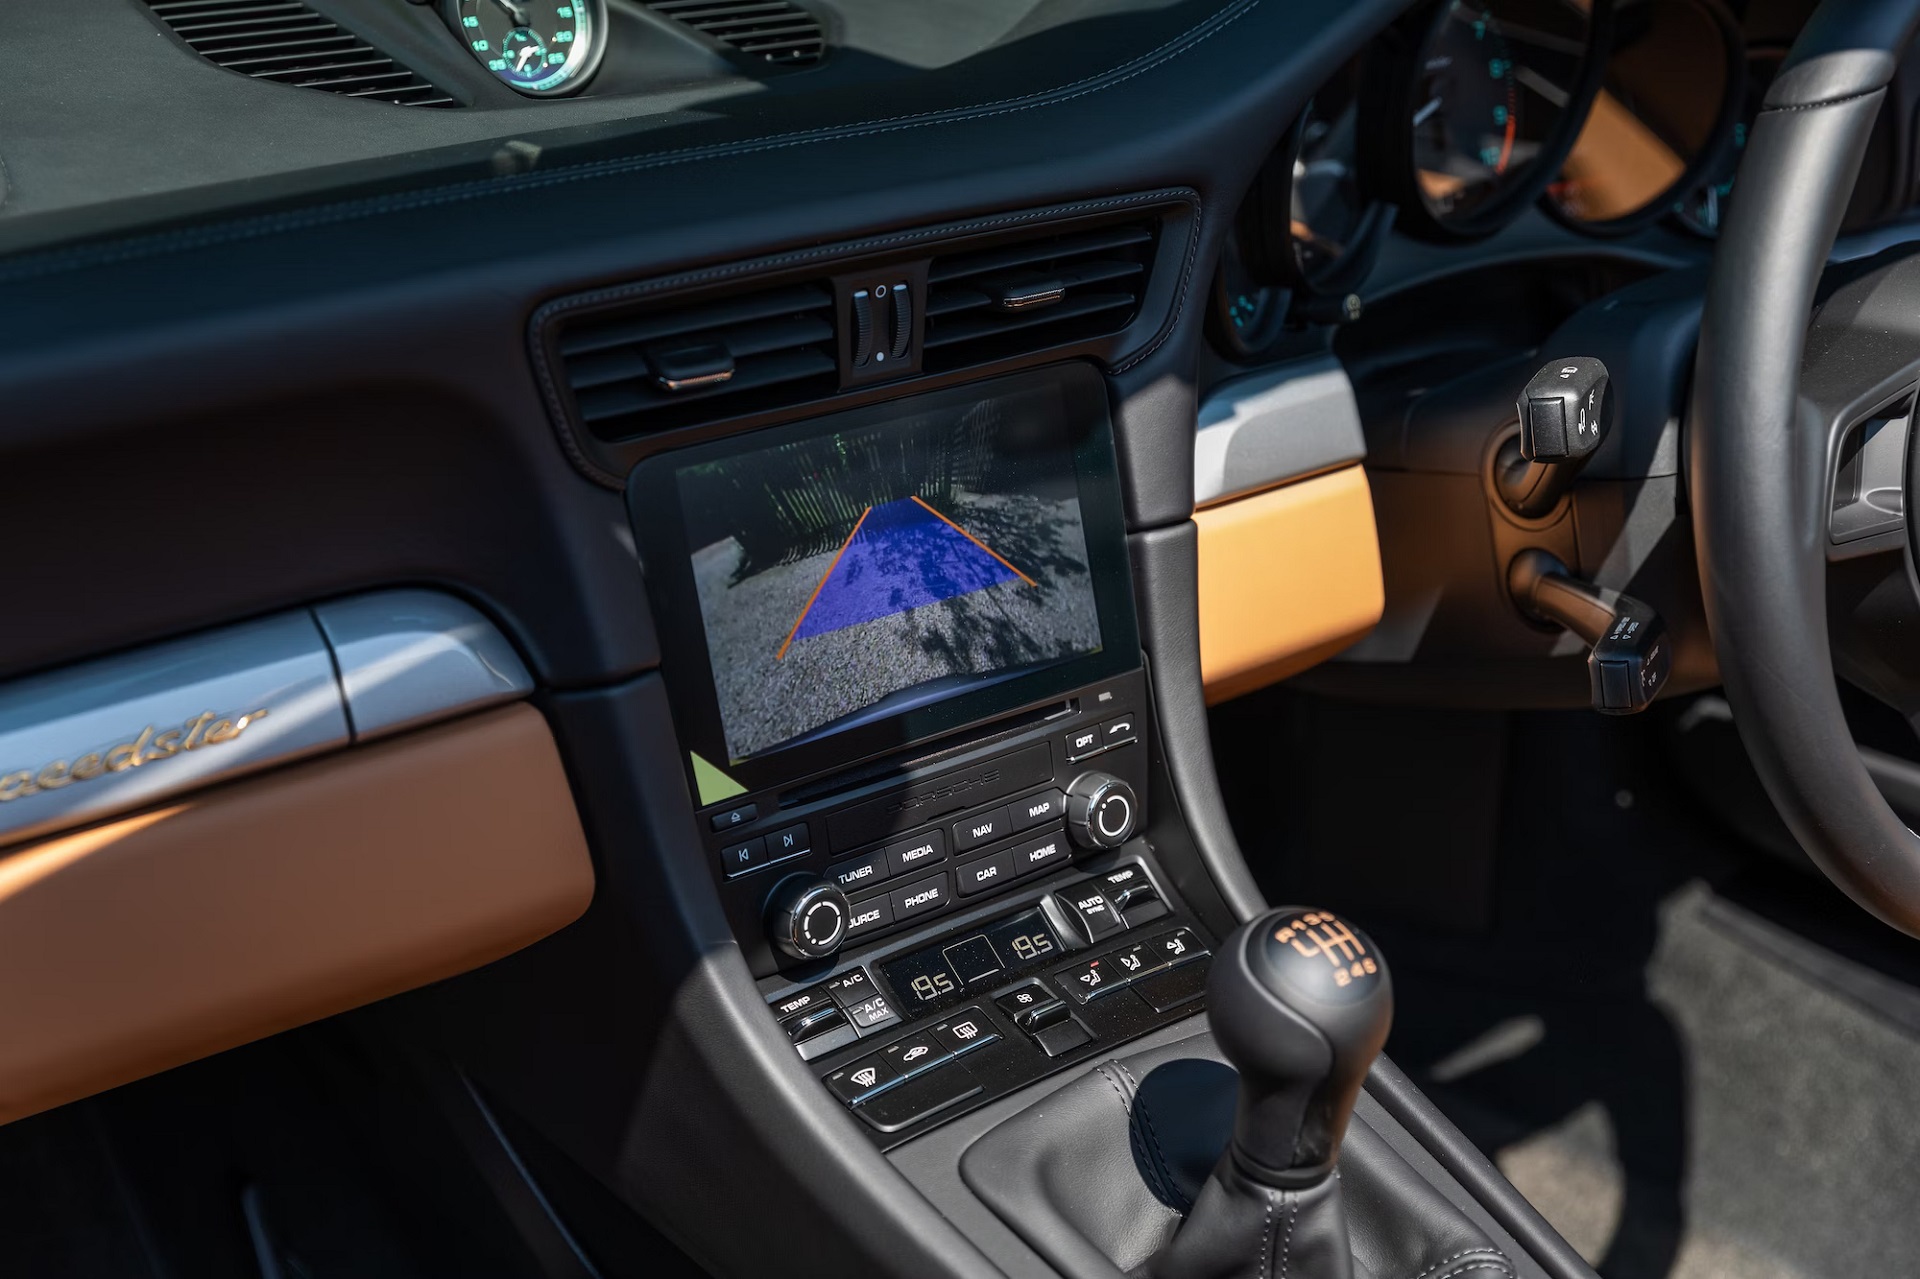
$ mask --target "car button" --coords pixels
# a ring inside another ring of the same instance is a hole
[[[878,884],[889,876],[886,856],[882,850],[877,850],[864,856],[836,863],[825,868],[826,877],[845,892],[855,892]]]
[[[1004,837],[1010,832],[1010,820],[1007,807],[1003,806],[954,822],[951,828],[955,853],[985,844]]]
[[[771,1003],[770,1007],[777,1018],[783,1021],[788,1018],[834,1002],[825,984],[809,987]]]
[[[1064,813],[1064,800],[1061,792],[1056,789],[1050,789],[1014,802],[1009,805],[1012,832],[1019,832],[1050,821],[1060,820]]]
[[[894,921],[892,908],[886,896],[877,896],[851,903],[851,915],[847,927],[847,934],[849,938],[890,925]]]
[[[1123,988],[1124,981],[1116,979],[1107,960],[1102,957],[1083,962],[1062,972],[1059,977],[1061,983],[1076,1002],[1084,1004],[1110,990]]]
[[[1091,724],[1084,727],[1071,730],[1064,735],[1063,740],[1067,761],[1076,762],[1098,754],[1103,748],[1102,735],[1098,724]]]
[[[710,819],[711,829],[717,832],[727,830],[753,821],[757,815],[757,805],[752,802],[733,807],[712,815]]]
[[[863,1002],[880,992],[864,967],[859,967],[822,983],[822,987],[836,1004],[844,1008]]]
[[[895,890],[889,898],[896,922],[902,922],[944,909],[952,898],[946,874],[942,873]]]
[[[852,1105],[900,1078],[898,1072],[879,1055],[875,1054],[861,1059],[828,1075],[825,1081],[830,1089],[846,1103]]]
[[[955,869],[958,892],[961,896],[972,895],[1010,882],[1015,876],[1012,851],[1004,851],[991,856],[962,864]]]
[[[720,863],[725,874],[730,877],[741,874],[767,864],[767,858],[764,837],[755,837],[722,848],[719,855]]]
[[[1057,893],[1055,899],[1076,923],[1083,938],[1091,942],[1124,929],[1124,922],[1104,893],[1095,887],[1087,886]]]
[[[961,1010],[933,1029],[932,1034],[935,1040],[956,1056],[995,1040],[998,1036],[991,1023],[979,1007],[970,1007]]]
[[[888,844],[884,850],[891,875],[901,875],[940,862],[947,856],[944,834],[936,830]]]
[[[802,855],[810,851],[810,840],[807,824],[800,823],[773,832],[765,837],[769,860],[778,860],[789,857]]]
[[[1069,860],[1073,852],[1063,833],[1056,829],[1052,834],[1029,838],[1013,848],[1010,853],[1016,877],[1024,876]]]
[[[937,1043],[930,1032],[918,1032],[896,1041],[882,1049],[881,1055],[902,1078],[951,1060],[951,1051]]]
[[[1108,749],[1138,740],[1134,715],[1124,714],[1118,717],[1103,721],[1099,727],[1103,749]]]

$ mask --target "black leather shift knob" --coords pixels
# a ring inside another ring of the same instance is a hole
[[[1391,982],[1383,959],[1366,935],[1330,912],[1294,907],[1272,911],[1238,929],[1220,948],[1208,979],[1208,1017],[1215,1040],[1241,1076],[1233,1143],[1234,1158],[1248,1176],[1272,1187],[1297,1187],[1315,1183],[1330,1172],[1364,1077],[1385,1042],[1392,1016]]]

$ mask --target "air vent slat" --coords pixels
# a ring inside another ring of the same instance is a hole
[[[1109,250],[1149,243],[1153,234],[1149,227],[1129,226],[1058,237],[1009,248],[962,254],[936,260],[931,279],[936,284],[975,275],[1034,265],[1062,257],[1091,255]]]
[[[818,18],[790,0],[649,0],[649,8],[740,52],[778,66],[808,66],[821,60],[826,50],[824,30]]]
[[[674,393],[654,388],[649,382],[636,381],[588,390],[578,397],[583,417],[590,425],[657,409],[677,408],[724,396],[736,396],[818,376],[833,376],[836,366],[832,356],[822,351],[801,350],[772,353],[739,360],[733,377],[718,385]]]
[[[812,344],[830,344],[834,336],[832,325],[823,317],[792,317],[727,330],[686,333],[686,342],[714,341],[725,347],[735,360]],[[596,352],[568,361],[569,379],[576,389],[587,389],[630,378],[644,378],[652,375],[644,350],[631,343],[615,349]]]
[[[363,100],[418,107],[459,107],[454,97],[298,0],[148,0],[149,11],[195,52],[215,65],[260,80]]]
[[[832,303],[832,293],[822,286],[807,286],[779,289],[663,314],[650,315],[625,322],[584,328],[570,334],[562,343],[561,354],[568,358],[619,345],[643,343],[671,335],[691,334],[781,316],[789,313],[828,308]]]
[[[930,372],[957,369],[1107,336],[1122,331],[1140,313],[1158,224],[1138,221],[1035,236],[1020,242],[935,257],[930,267],[930,290],[926,305],[925,366]]]

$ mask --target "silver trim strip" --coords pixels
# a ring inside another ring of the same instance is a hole
[[[532,677],[502,634],[472,607],[434,591],[383,592],[287,613],[0,685],[0,846],[95,821],[270,766],[524,697],[533,690]]]
[[[1200,407],[1194,447],[1195,506],[1203,506],[1362,460],[1367,449],[1351,382],[1336,358],[1319,357],[1291,362],[1217,386]]]

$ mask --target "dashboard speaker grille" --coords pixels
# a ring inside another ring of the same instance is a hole
[[[392,104],[427,107],[451,107],[461,105],[447,93],[298,0],[147,0],[152,13],[194,51],[217,65],[258,79]]]
[[[924,364],[930,372],[954,369],[1114,333],[1128,326],[1139,313],[1157,233],[1157,222],[1140,221],[1054,234],[1005,245],[935,257],[930,268]]]
[[[560,363],[584,425],[600,439],[620,439],[783,406],[836,392],[838,382],[832,290],[826,282],[809,282],[695,304],[624,314],[601,313],[563,324],[556,340]]]
[[[815,64],[823,58],[826,46],[822,24],[811,14],[787,0],[648,0],[650,8],[741,52],[779,66],[805,66]]]

